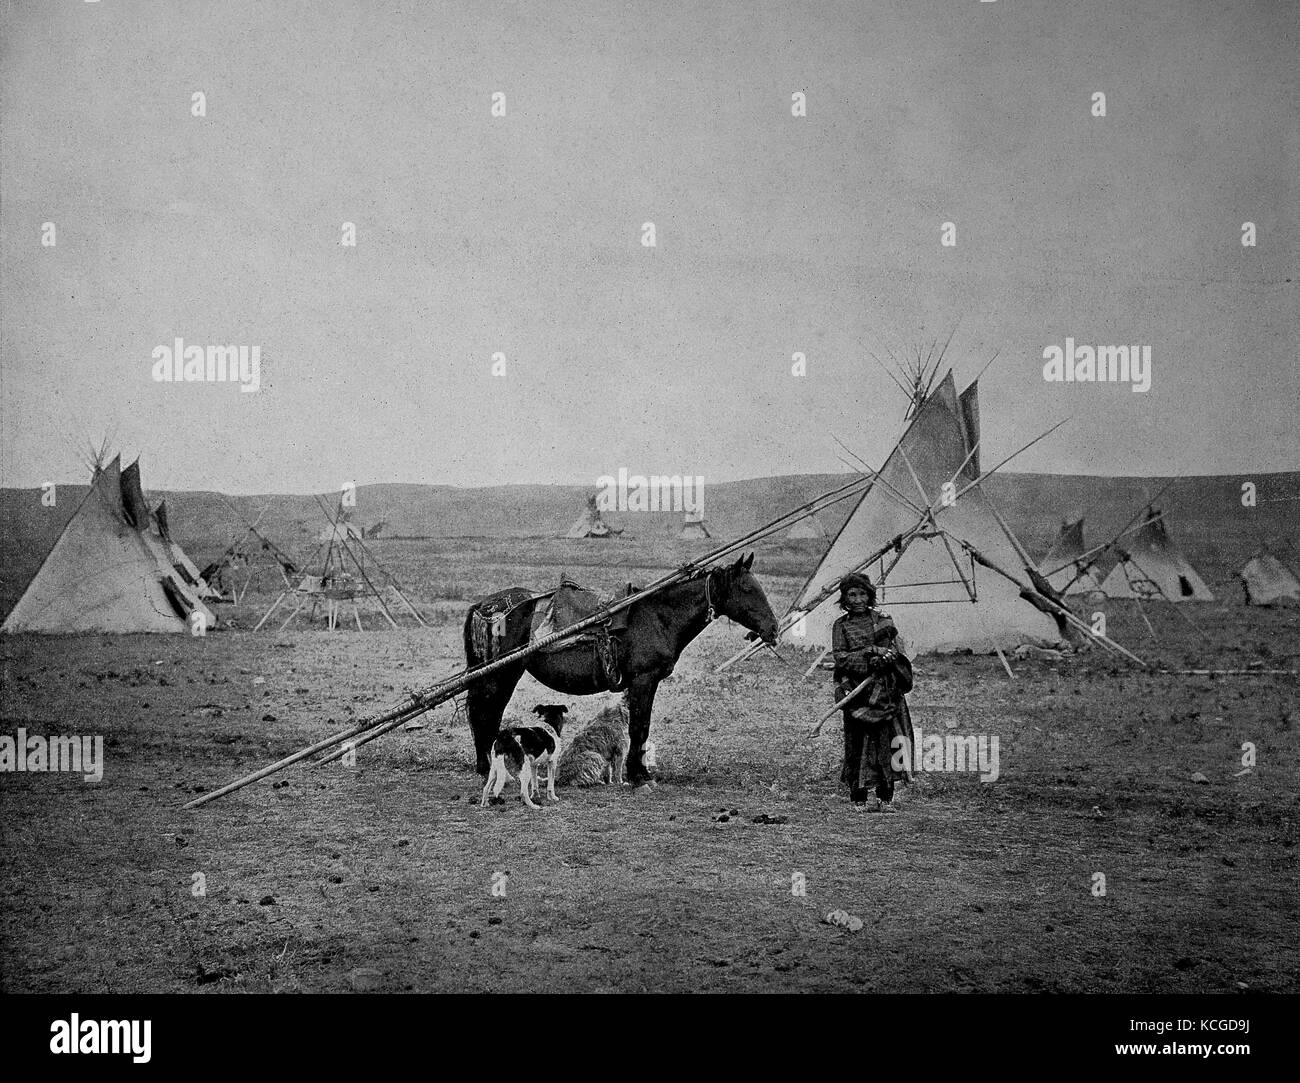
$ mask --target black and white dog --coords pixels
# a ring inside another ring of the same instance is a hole
[[[517,722],[504,724],[492,747],[491,766],[480,800],[480,807],[487,807],[490,795],[498,798],[509,777],[519,778],[522,800],[531,808],[538,808],[532,798],[539,794],[538,767],[547,767],[547,795],[549,800],[558,801],[555,791],[555,770],[562,751],[561,733],[567,706],[539,704],[533,710],[540,717],[536,723]]]

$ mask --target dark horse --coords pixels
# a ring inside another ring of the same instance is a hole
[[[753,554],[730,566],[697,572],[632,604],[625,612],[627,629],[618,632],[619,673],[629,715],[630,746],[626,763],[629,783],[648,782],[651,776],[641,760],[649,734],[654,697],[659,683],[671,674],[680,655],[715,616],[726,616],[774,644],[778,625],[763,591],[751,573]],[[614,691],[590,644],[579,644],[534,655],[470,685],[467,696],[467,712],[473,734],[479,775],[488,774],[490,752],[505,709],[524,671],[550,688],[574,696]],[[522,588],[509,588],[479,600],[467,614],[464,635],[467,663],[472,668],[528,643],[535,609],[546,600]],[[475,646],[472,630],[475,614],[485,608],[491,611],[506,609],[505,624],[487,657]]]

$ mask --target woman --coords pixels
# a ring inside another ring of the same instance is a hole
[[[913,732],[905,697],[913,685],[912,664],[898,647],[898,632],[891,618],[875,608],[876,591],[868,576],[856,572],[842,578],[840,585],[840,604],[846,613],[834,623],[832,634],[835,697],[837,702],[862,687],[843,708],[845,751],[841,779],[849,788],[854,810],[863,811],[873,788],[880,811],[893,812],[894,781],[910,781]],[[895,755],[901,752],[905,741],[906,755]]]

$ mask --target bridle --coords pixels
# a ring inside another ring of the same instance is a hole
[[[710,570],[706,575],[704,584],[705,588],[705,598],[707,606],[706,619],[706,623],[711,623],[715,620],[717,615],[715,605],[712,598],[711,583],[714,570]]]

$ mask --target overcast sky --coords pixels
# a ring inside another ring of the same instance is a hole
[[[1071,423],[1015,461],[1014,469],[1105,474],[1225,473],[1300,468],[1296,211],[1300,171],[1300,6],[1289,3],[912,0],[830,3],[423,3],[257,0],[0,0],[0,485],[83,480],[77,453],[106,436],[143,461],[146,486],[249,492],[327,490],[346,480],[477,484],[591,481],[615,471],[703,475],[708,481],[841,469],[836,434],[878,464],[898,433],[905,401],[870,358],[949,336],[960,387],[999,351],[981,382],[984,461],[995,461],[1066,415]],[[263,388],[153,382],[151,351],[179,335],[189,344],[260,345]],[[1043,347],[1077,342],[1151,345],[1153,389],[1044,382]],[[356,223],[357,247],[340,246],[342,222]],[[1242,222],[1256,222],[1258,246],[1241,246]],[[939,245],[943,222],[956,224],[956,248]],[[1106,118],[1091,116],[1092,92],[1106,93]],[[807,94],[807,117],[791,116],[793,92]],[[807,354],[807,376],[790,375],[793,352]],[[57,246],[41,247],[42,223],[56,224]],[[193,92],[206,94],[207,117],[191,116]],[[641,245],[641,224],[653,221],[657,247]],[[506,94],[506,117],[489,113],[496,91]],[[494,352],[506,354],[506,375],[492,375]]]

